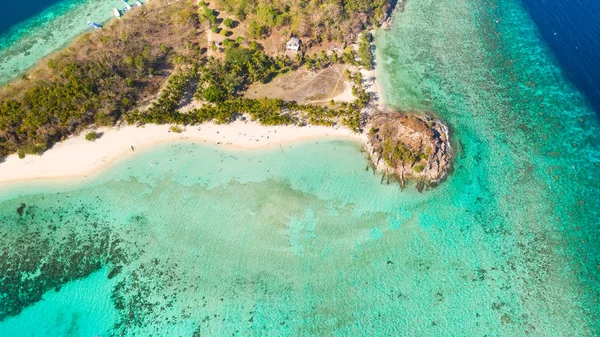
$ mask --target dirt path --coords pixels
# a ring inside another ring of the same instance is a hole
[[[208,29],[207,32],[207,39],[208,43],[207,50],[207,56],[209,57],[213,56],[213,51],[211,47],[213,42],[213,33],[211,29]]]
[[[346,69],[347,71],[347,67],[345,64],[344,68],[341,73],[339,77],[333,90],[332,89],[332,93],[333,95],[336,91],[343,76],[344,76]]]
[[[345,66],[341,72],[331,93],[330,97],[324,99],[307,101],[306,104],[323,103],[328,102],[332,100],[336,101],[349,102],[353,100],[354,98],[351,91],[347,92],[349,90],[344,90],[342,93],[336,94],[336,92],[339,86],[340,82],[343,82],[343,77],[344,77],[347,66]]]

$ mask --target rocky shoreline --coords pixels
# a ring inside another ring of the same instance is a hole
[[[404,0],[393,0],[391,1],[390,1],[385,11],[385,15],[383,19],[380,23],[380,27],[385,30],[390,30],[393,22],[393,18],[394,14],[398,10],[402,12],[404,10],[405,2]]]
[[[447,126],[439,120],[425,114],[419,115],[415,113],[389,112],[381,112],[370,117],[367,124],[367,138],[366,149],[372,163],[376,169],[388,175],[396,176],[403,188],[408,180],[418,180],[417,187],[421,190],[425,185],[430,186],[437,184],[445,179],[451,167],[453,151],[450,143],[449,130]]]

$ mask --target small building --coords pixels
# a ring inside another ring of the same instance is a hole
[[[297,52],[299,50],[301,42],[300,39],[296,38],[297,37],[292,37],[286,44],[286,50],[291,51]]]

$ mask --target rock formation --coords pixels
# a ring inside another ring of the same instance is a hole
[[[418,186],[421,190],[424,184],[430,185],[438,183],[446,177],[448,171],[451,166],[452,148],[450,144],[448,127],[438,120],[426,115],[397,113],[381,113],[371,116],[366,127],[368,139],[366,148],[375,167],[387,174],[397,175],[403,187],[407,179],[414,179],[420,182]]]

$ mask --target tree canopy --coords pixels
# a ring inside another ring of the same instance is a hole
[[[340,123],[359,131],[362,126],[361,110],[371,98],[362,88],[360,73],[351,75],[356,101],[336,108],[305,105],[271,99],[254,100],[241,98],[241,93],[252,83],[269,81],[276,76],[305,65],[310,69],[321,69],[339,62],[358,65],[355,52],[349,47],[341,55],[322,52],[306,57],[300,54],[293,60],[286,56],[268,56],[257,43],[240,37],[223,41],[223,55],[206,58],[197,42],[198,33],[203,19],[210,22],[210,27],[217,28],[217,12],[201,2],[197,8],[192,2],[182,1],[166,6],[150,4],[133,11],[122,19],[92,33],[86,33],[67,49],[49,59],[46,65],[0,92],[0,158],[17,151],[20,156],[43,152],[55,143],[92,125],[112,125],[122,118],[131,123],[194,124],[209,120],[226,123],[244,112],[263,124],[314,124],[329,125]],[[346,0],[331,2],[308,0],[297,2],[261,0],[217,0],[218,4],[249,24],[250,36],[256,38],[264,37],[273,28],[321,39],[345,39],[382,15],[386,1]],[[371,62],[370,35],[365,34],[359,43],[359,60],[367,68]],[[187,113],[177,111],[186,92],[206,104]],[[234,21],[226,18],[223,25],[233,27]]]

